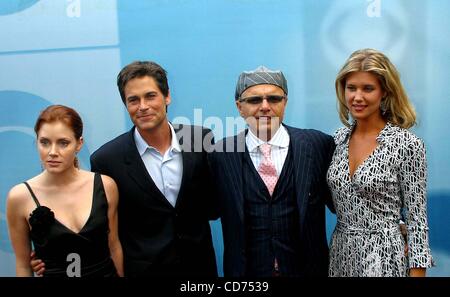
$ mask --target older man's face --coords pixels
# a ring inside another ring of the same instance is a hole
[[[281,88],[274,85],[266,84],[262,84],[253,86],[244,91],[239,100],[235,101],[241,116],[245,119],[253,133],[259,138],[265,141],[269,141],[278,129],[280,124],[283,120],[285,108],[287,103],[287,98]]]

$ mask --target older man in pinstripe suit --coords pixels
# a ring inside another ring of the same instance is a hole
[[[280,276],[327,276],[328,254],[325,225],[325,204],[333,209],[326,181],[326,173],[334,148],[333,138],[319,131],[293,128],[283,124],[283,118],[288,99],[287,81],[281,71],[273,71],[261,65],[256,70],[241,73],[238,80],[235,97],[236,105],[242,117],[247,121],[249,129],[233,137],[227,138],[217,143],[214,151],[209,157],[217,185],[224,241],[224,276],[242,276],[257,277]]]

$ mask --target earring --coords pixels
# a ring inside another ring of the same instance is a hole
[[[382,115],[385,116],[387,111],[386,100],[384,97],[383,100],[381,102],[380,106],[380,110]]]
[[[79,165],[79,161],[78,156],[79,151],[76,151],[74,160],[74,164],[75,168],[76,168],[80,169]]]
[[[79,170],[79,161],[77,155],[74,159],[74,164],[75,168],[78,168]]]

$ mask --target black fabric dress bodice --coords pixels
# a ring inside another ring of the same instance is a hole
[[[67,274],[67,270],[74,271],[69,265],[79,260],[81,271],[81,277],[110,277],[117,276],[116,270],[110,255],[108,240],[108,204],[100,174],[96,173],[94,179],[94,185],[91,211],[89,217],[81,230],[77,233],[67,227],[61,223],[55,218],[53,213],[49,208],[40,205],[30,186],[25,182],[37,206],[30,216],[29,221],[31,228],[30,235],[33,243],[37,258],[41,259],[45,264],[45,269],[44,276],[63,277],[71,276]]]

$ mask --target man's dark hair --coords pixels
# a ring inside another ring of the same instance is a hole
[[[124,90],[127,83],[131,80],[135,78],[141,78],[147,76],[152,77],[156,82],[162,94],[166,97],[168,96],[169,88],[167,78],[167,73],[161,66],[154,62],[148,61],[136,61],[129,64],[122,69],[118,75],[117,80],[117,84],[123,103],[126,105],[125,91]]]

